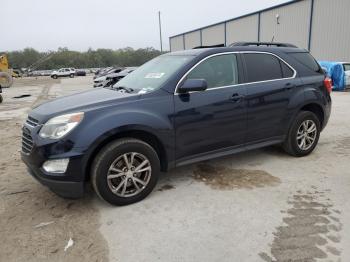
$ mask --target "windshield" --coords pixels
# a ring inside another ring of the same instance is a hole
[[[142,94],[146,93],[151,92],[158,89],[178,70],[185,64],[193,58],[192,56],[174,56],[167,55],[163,56],[160,56],[148,62],[140,67],[130,74],[128,75],[113,86],[114,89],[122,88],[126,88],[138,93]]]

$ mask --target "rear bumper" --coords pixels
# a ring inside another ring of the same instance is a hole
[[[329,121],[331,115],[332,107],[332,100],[330,96],[327,104],[324,109],[324,119],[322,127],[322,130],[326,127]]]

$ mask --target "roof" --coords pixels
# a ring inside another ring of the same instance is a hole
[[[243,18],[254,15],[259,14],[263,12],[269,11],[273,9],[285,6],[302,1],[305,1],[303,0],[293,0],[277,5],[263,9],[250,13],[240,16],[230,19],[219,22],[212,24],[192,30],[182,33],[175,35],[169,37],[172,38],[184,35],[185,34],[191,33],[214,26],[237,20]]]

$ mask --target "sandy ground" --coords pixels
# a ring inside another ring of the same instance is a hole
[[[0,105],[0,205],[0,234],[1,238],[0,253],[0,261],[108,261],[108,245],[98,230],[99,224],[99,214],[92,204],[92,194],[79,201],[68,201],[58,197],[36,182],[27,173],[24,165],[21,161],[19,152],[21,141],[21,126],[26,116],[26,112],[35,105],[55,96],[54,88],[61,82],[48,79],[21,79],[16,82],[15,86],[4,90],[4,103]],[[73,246],[64,251],[65,246],[71,238],[73,242]],[[28,97],[17,99],[13,97],[25,94],[32,94]]]
[[[21,124],[32,106],[48,99],[91,88],[91,78],[83,78],[56,80],[44,79],[17,80],[14,88],[5,89],[5,103],[0,105],[0,132],[1,138],[0,167],[0,235],[3,241],[0,247],[0,261],[200,261],[256,261],[269,262],[350,261],[350,144],[350,118],[349,113],[350,93],[333,93],[333,113],[329,124],[323,133],[316,151],[311,155],[303,159],[289,157],[276,147],[266,148],[180,168],[163,175],[155,191],[142,202],[126,207],[112,207],[97,198],[91,191],[84,198],[75,202],[61,199],[33,180],[26,172],[24,166],[19,159]],[[33,96],[14,100],[17,95],[28,93]],[[63,251],[70,237],[74,242],[73,246]]]

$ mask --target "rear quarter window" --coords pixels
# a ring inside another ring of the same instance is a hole
[[[302,64],[311,70],[317,73],[323,73],[322,69],[321,68],[314,58],[313,58],[311,54],[307,52],[300,52],[298,53],[289,53],[289,55]]]

